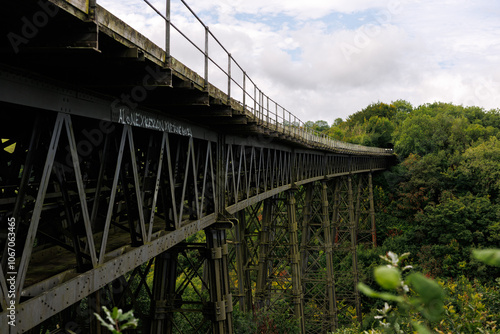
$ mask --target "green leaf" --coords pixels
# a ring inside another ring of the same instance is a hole
[[[365,284],[361,282],[359,283],[358,284],[358,290],[369,297],[376,298],[377,298],[378,294],[378,293]]]
[[[133,310],[131,310],[125,313],[120,314],[119,318],[118,316],[118,320],[119,322],[123,321],[127,321],[132,318],[134,317],[133,314]]]
[[[358,290],[369,297],[382,299],[388,301],[390,301],[403,302],[403,298],[398,296],[393,295],[389,293],[380,293],[375,291],[365,284],[360,282],[359,284],[358,282]]]
[[[115,320],[119,318],[121,312],[119,311],[122,311],[117,309],[119,308],[115,307],[112,309],[111,318]]]
[[[102,308],[106,315],[106,319],[107,319],[109,323],[114,324],[114,319],[112,315],[111,311],[104,306]]]
[[[442,301],[444,297],[444,292],[437,282],[431,279],[427,278],[423,275],[419,273],[413,273],[407,277],[407,281],[419,295],[426,304],[432,301],[437,299]]]
[[[113,326],[104,320],[99,314],[95,313],[94,314],[99,321],[101,322],[102,326],[106,327],[108,329],[113,332],[115,330]]]
[[[404,260],[408,258],[410,255],[410,253],[408,252],[406,253],[405,253],[399,256],[399,261],[400,263]]]
[[[397,268],[385,266],[381,266],[374,269],[374,274],[376,282],[383,288],[388,290],[392,290],[397,288],[397,287],[401,286],[401,273]]]
[[[418,294],[419,298],[412,298],[413,304],[422,303],[424,308],[421,312],[424,317],[431,321],[435,321],[439,320],[444,312],[444,293],[442,288],[436,282],[431,279],[429,279],[419,273],[410,274],[407,279],[408,284],[412,286],[413,290]]]
[[[488,265],[495,266],[500,266],[500,249],[483,249],[481,250],[474,250],[472,251],[473,255],[474,258]]]

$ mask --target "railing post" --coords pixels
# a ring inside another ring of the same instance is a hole
[[[88,5],[88,15],[89,19],[94,20],[95,18],[95,12],[97,4],[96,5],[97,0],[89,0]]]
[[[276,131],[278,131],[278,105],[279,104],[275,103],[275,121]]]
[[[285,119],[286,121],[285,114],[285,110],[282,106],[283,116],[283,132],[285,135]]]
[[[297,136],[298,134],[298,128],[296,124],[297,124],[297,119],[295,115],[294,118],[294,135]]]
[[[291,117],[291,113],[289,112],[288,111],[289,119],[289,126],[288,124],[289,128],[289,135],[291,135],[292,127]]]
[[[207,26],[205,26],[205,69],[204,67],[205,73],[205,90],[208,90],[209,83],[208,80],[208,62],[209,58],[208,54],[209,50],[208,51],[209,33],[209,27]]]
[[[243,112],[245,111],[246,103],[245,104],[246,98],[246,73],[247,72],[243,71],[243,102],[242,100],[243,104]]]
[[[258,91],[258,121],[261,121],[262,117],[262,111],[263,113],[262,106],[262,92],[259,88]]]
[[[228,94],[227,92],[228,99],[228,103],[230,106],[231,92],[231,66],[232,58],[230,53],[228,53]]]
[[[260,89],[259,91],[259,105],[260,103],[259,110],[260,110],[259,115],[262,122],[263,124],[264,120],[264,95],[262,91]]]
[[[267,126],[269,126],[269,98],[270,97],[266,96],[267,100]]]
[[[170,64],[170,1],[172,0],[166,0],[166,19],[167,19],[165,23],[165,57],[166,57],[165,61],[169,66]]]
[[[254,102],[254,106],[253,110],[254,112],[254,116],[256,116],[257,112],[257,88],[255,84],[254,85],[254,96],[253,98]]]

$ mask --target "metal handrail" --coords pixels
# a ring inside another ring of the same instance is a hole
[[[392,153],[391,149],[371,147],[338,141],[324,134],[305,126],[306,124],[278,103],[262,92],[251,78],[246,73],[246,72],[210,30],[209,28],[184,0],[180,0],[196,20],[203,26],[205,33],[205,41],[204,50],[200,47],[187,36],[176,26],[171,22],[170,15],[170,0],[166,0],[166,15],[162,13],[147,0],[142,0],[165,21],[165,49],[167,60],[170,56],[170,28],[175,29],[182,37],[196,48],[204,57],[204,73],[205,89],[208,89],[209,81],[208,82],[209,64],[211,63],[223,73],[227,78],[228,85],[227,89],[228,103],[232,100],[231,92],[232,83],[242,91],[242,102],[237,101],[242,105],[243,110],[248,110],[254,117],[258,123],[276,132],[291,136],[300,140],[327,148],[341,150],[363,153],[373,153],[377,154],[386,153]],[[210,36],[227,55],[228,63],[225,65],[218,64],[209,54],[209,44]],[[234,64],[243,73],[242,84],[239,83],[232,74],[232,65]],[[253,94],[249,91],[247,86],[248,82],[253,86]]]

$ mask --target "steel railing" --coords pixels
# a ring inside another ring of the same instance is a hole
[[[171,41],[171,29],[173,29],[203,55],[204,59],[203,69],[205,89],[209,90],[209,68],[211,64],[227,77],[227,102],[239,104],[243,111],[251,113],[257,123],[275,132],[280,133],[311,144],[320,145],[326,148],[364,153],[392,153],[392,149],[369,147],[335,140],[325,134],[310,128],[302,121],[278,103],[262,92],[239,64],[211,31],[209,28],[184,0],[179,0],[204,29],[204,47],[199,46],[171,21],[171,0],[166,0],[165,13],[160,12],[149,0],[142,0],[165,21],[165,47],[166,59],[170,59],[171,53],[170,47]],[[222,65],[215,61],[209,52],[209,43],[211,39],[223,50],[227,57],[227,63]],[[233,85],[241,90],[241,102],[233,98],[231,89]],[[234,66],[242,72],[241,82],[232,74]]]

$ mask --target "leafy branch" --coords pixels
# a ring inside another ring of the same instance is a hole
[[[432,322],[440,320],[444,311],[444,293],[439,284],[419,273],[411,273],[404,280],[402,273],[412,268],[411,266],[407,266],[400,268],[401,262],[409,256],[409,252],[399,256],[392,252],[388,252],[386,256],[380,257],[389,264],[374,269],[374,274],[375,280],[381,288],[392,292],[378,292],[363,283],[358,283],[358,289],[367,296],[381,299],[386,301],[398,303],[398,307],[403,311],[410,312],[418,312],[427,322]],[[378,310],[380,315],[376,316],[381,326],[387,330],[392,330],[397,333],[404,333],[401,329],[400,321],[407,322],[411,322],[411,324],[418,333],[431,333],[427,326],[416,321],[410,320],[405,314],[401,317],[397,314],[393,320],[388,322],[390,312],[395,312],[389,304],[385,303],[383,310]]]
[[[122,333],[123,330],[128,329],[135,329],[138,324],[138,319],[134,317],[132,309],[124,314],[122,310],[115,307],[110,311],[104,305],[102,308],[106,315],[106,319],[103,319],[99,314],[95,313],[94,314],[104,327],[108,329],[114,334]]]

